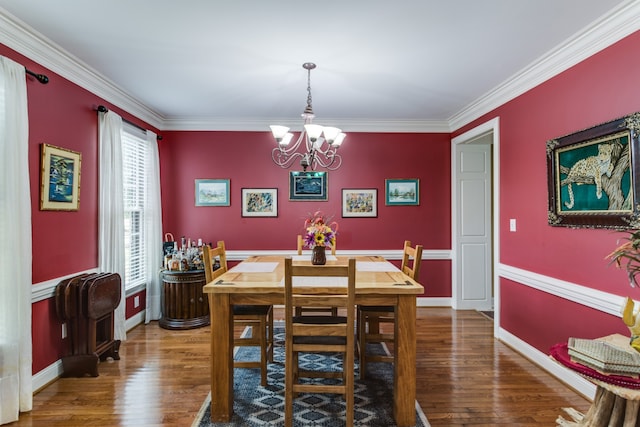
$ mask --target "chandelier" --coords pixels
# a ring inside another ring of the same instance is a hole
[[[309,166],[313,171],[318,166],[331,170],[337,170],[343,161],[337,151],[346,136],[339,128],[318,125],[312,123],[314,117],[310,83],[310,76],[311,70],[316,68],[316,64],[307,62],[301,66],[307,70],[307,104],[301,116],[305,122],[297,140],[291,145],[294,135],[290,132],[288,127],[276,125],[269,126],[278,146],[272,150],[272,158],[275,164],[283,168],[290,168],[296,159],[300,159],[300,164],[305,172]],[[298,150],[305,141],[301,151]]]

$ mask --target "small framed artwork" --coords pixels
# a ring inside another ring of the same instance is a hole
[[[640,215],[636,179],[640,167],[639,154],[640,113],[634,113],[627,116],[558,138],[547,141],[546,148],[547,158],[548,204],[548,223],[553,226],[561,226],[577,228],[600,228],[623,229],[640,227]]]
[[[195,179],[195,206],[230,206],[230,179]]]
[[[81,153],[47,144],[41,144],[41,191],[40,210],[78,211],[79,205]]]
[[[377,189],[342,189],[342,217],[377,217]]]
[[[242,217],[278,217],[277,191],[278,192],[277,188],[242,188]]]
[[[296,201],[305,201],[309,200],[320,201],[328,201],[327,186],[327,171],[308,171],[304,172],[290,171],[289,190],[289,200]]]
[[[419,205],[419,179],[385,179],[385,204],[390,206],[399,205]]]

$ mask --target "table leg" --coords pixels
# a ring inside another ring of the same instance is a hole
[[[233,385],[233,317],[231,311],[229,294],[208,294],[209,300],[211,324],[211,422],[229,422],[233,413],[233,404],[234,400]]]
[[[415,426],[416,373],[416,295],[400,295],[395,313],[395,333],[394,354],[395,358],[394,369],[394,416],[398,427]]]

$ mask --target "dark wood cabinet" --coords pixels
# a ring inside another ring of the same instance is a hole
[[[178,271],[163,270],[160,274],[162,283],[161,307],[162,311],[162,316],[158,322],[161,327],[167,329],[190,329],[210,325],[209,307],[208,300],[202,289],[206,283],[204,270]]]

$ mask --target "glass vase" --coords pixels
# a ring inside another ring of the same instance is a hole
[[[312,254],[311,261],[313,265],[325,265],[326,263],[326,247],[324,246],[314,246],[312,250]]]

